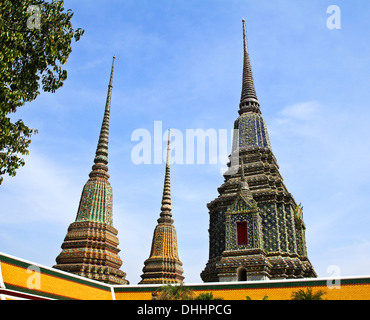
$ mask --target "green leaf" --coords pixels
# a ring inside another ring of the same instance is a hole
[[[54,0],[50,3],[43,0],[27,0],[21,1],[3,0],[0,9],[0,122],[1,126],[0,139],[0,185],[2,182],[4,173],[14,177],[17,169],[25,164],[21,156],[29,153],[28,148],[31,142],[31,136],[38,131],[27,127],[21,120],[13,124],[7,115],[16,111],[27,102],[35,100],[40,93],[40,78],[43,91],[54,92],[63,85],[67,77],[67,70],[63,68],[72,50],[71,45],[72,39],[79,41],[84,32],[81,28],[73,30],[71,20],[73,13],[71,9],[65,10],[63,0]],[[41,13],[41,21],[40,28],[28,29],[26,22],[33,15],[25,9],[30,5],[39,5]]]

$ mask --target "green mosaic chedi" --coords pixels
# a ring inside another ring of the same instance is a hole
[[[244,60],[243,65],[242,92],[239,108],[239,116],[234,124],[234,133],[231,160],[224,175],[224,183],[218,188],[219,196],[207,205],[210,217],[209,228],[209,259],[201,275],[204,282],[280,279],[291,278],[317,277],[307,255],[302,207],[296,203],[293,197],[287,189],[279,172],[279,167],[271,148],[266,125],[261,115],[260,105],[256,94],[249,56],[245,28],[245,21],[243,21]]]
[[[62,251],[56,259],[57,264],[53,267],[55,268],[92,279],[112,284],[127,284],[126,273],[120,270],[122,262],[118,254],[120,250],[118,247],[119,241],[117,237],[118,232],[113,226],[113,218],[112,214],[113,202],[113,197],[112,188],[108,180],[109,179],[108,168],[108,153],[109,121],[113,83],[114,57],[113,60],[104,115],[94,160],[94,164],[89,175],[89,179],[84,186],[81,197],[75,221],[69,225],[67,234],[62,245]]]

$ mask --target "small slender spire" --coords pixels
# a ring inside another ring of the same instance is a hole
[[[171,208],[171,195],[170,174],[170,128],[168,131],[167,156],[166,161],[165,177],[163,190],[162,203],[160,217],[158,220],[159,223],[165,222],[169,223],[173,223]]]
[[[244,168],[243,156],[242,158],[241,156],[241,174],[240,189],[243,193],[248,196],[246,197],[252,198],[252,195],[247,181],[245,177]]]
[[[245,20],[242,20],[243,26],[243,35],[244,53],[243,70],[242,87],[241,98],[239,108],[240,108],[239,113],[240,115],[246,112],[251,111],[255,112],[259,114],[261,113],[259,106],[259,102],[257,98],[250,61],[249,57],[247,39],[246,35]]]
[[[109,128],[109,120],[110,116],[111,100],[113,84],[113,77],[115,56],[114,55],[111,70],[110,79],[109,83],[104,115],[100,133],[93,166],[90,174],[90,178],[97,177],[106,178],[104,179],[109,179],[108,168],[107,166],[108,162],[108,150]]]
[[[163,191],[161,211],[157,226],[154,231],[150,255],[148,259],[144,261],[143,273],[141,276],[142,280],[138,284],[170,284],[183,283],[184,278],[183,273],[182,263],[179,258],[178,251],[176,230],[173,222],[171,210],[170,172],[170,130],[168,130],[168,135],[167,152],[165,178]]]
[[[244,168],[243,158],[241,156],[241,174],[242,188],[245,188],[246,184],[245,186],[246,179],[245,181]]]

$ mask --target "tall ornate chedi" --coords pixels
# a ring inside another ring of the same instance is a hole
[[[144,263],[143,273],[141,276],[142,280],[138,284],[169,284],[182,283],[184,278],[183,274],[182,263],[179,259],[178,253],[176,229],[173,224],[174,220],[172,218],[170,180],[170,130],[168,136],[167,154],[164,184],[160,217],[157,221],[158,223],[154,231],[151,250],[149,258]]]
[[[62,251],[56,259],[57,264],[53,267],[55,268],[89,278],[111,284],[129,284],[125,279],[126,273],[120,270],[122,262],[118,254],[120,250],[117,247],[119,243],[117,236],[118,232],[113,226],[112,207],[113,209],[112,188],[108,181],[109,177],[107,163],[108,165],[108,152],[109,118],[110,114],[114,64],[115,57],[113,57],[112,66],[105,109],[105,111],[93,165],[88,180],[83,189],[75,222],[71,223],[66,236],[62,245]]]
[[[209,259],[201,275],[203,282],[258,280],[312,277],[317,276],[307,256],[305,233],[305,225],[303,221],[302,207],[296,203],[293,197],[287,189],[279,172],[279,167],[272,151],[266,126],[261,114],[260,106],[256,93],[248,51],[244,18],[243,21],[244,58],[243,67],[242,90],[239,108],[239,116],[234,124],[234,133],[231,160],[224,175],[224,183],[218,188],[219,196],[207,205],[210,217],[209,230]]]

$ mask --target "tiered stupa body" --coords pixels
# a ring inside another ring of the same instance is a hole
[[[120,250],[118,248],[119,241],[117,237],[118,232],[113,226],[112,207],[113,209],[112,188],[108,180],[109,178],[107,163],[108,163],[108,147],[109,125],[114,64],[114,56],[112,66],[104,116],[93,166],[89,176],[90,178],[85,185],[83,189],[75,222],[71,223],[66,236],[62,245],[62,251],[56,259],[57,264],[53,267],[55,268],[92,279],[112,284],[129,284],[125,278],[126,274],[119,269],[123,263],[118,254]]]
[[[291,278],[316,277],[316,273],[308,259],[305,238],[305,226],[303,222],[302,207],[296,203],[293,197],[289,192],[283,182],[276,159],[272,151],[266,125],[261,115],[260,105],[256,94],[248,51],[244,19],[243,21],[244,55],[242,89],[239,111],[239,116],[234,124],[234,133],[231,160],[224,175],[225,181],[218,190],[219,196],[207,205],[210,214],[209,235],[209,259],[201,275],[204,282],[280,279]]]
[[[184,276],[183,275],[182,263],[179,259],[177,243],[177,237],[176,230],[173,224],[174,220],[172,219],[170,179],[170,132],[169,130],[167,150],[167,155],[164,185],[160,218],[158,219],[158,223],[154,231],[150,255],[148,259],[144,263],[143,273],[141,276],[142,280],[138,284],[170,284],[183,283]]]

